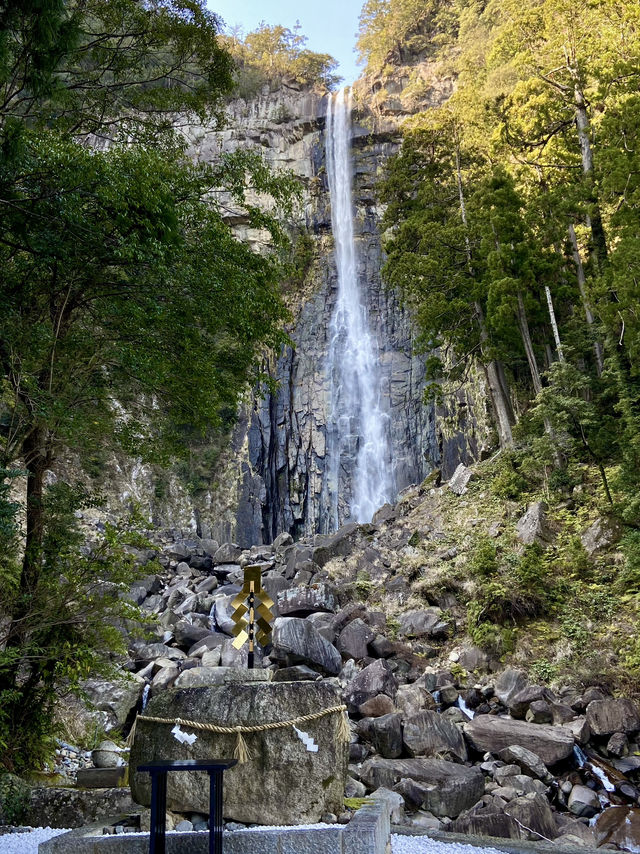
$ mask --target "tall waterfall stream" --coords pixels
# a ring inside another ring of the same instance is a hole
[[[327,476],[330,501],[330,525],[335,530],[339,525],[339,495],[344,494],[348,476],[349,461],[356,460],[351,479],[350,504],[350,521],[368,522],[379,507],[394,499],[395,490],[391,455],[390,420],[382,399],[378,346],[368,324],[366,305],[358,278],[358,264],[354,234],[351,145],[352,135],[351,113],[352,109],[351,94],[343,89],[329,99],[326,126],[326,158],[332,211],[331,216],[337,272],[337,298],[329,330],[329,346],[326,369],[330,382],[330,415],[327,427]]]

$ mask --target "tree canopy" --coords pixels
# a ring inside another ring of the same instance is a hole
[[[10,766],[18,768],[40,760],[52,730],[53,699],[58,685],[72,685],[107,658],[118,637],[117,622],[131,611],[120,595],[134,568],[123,547],[131,534],[110,529],[87,553],[74,514],[84,503],[96,500],[83,488],[62,484],[48,487],[44,474],[71,453],[82,466],[96,447],[118,448],[162,464],[184,450],[187,438],[216,435],[229,421],[265,347],[279,343],[286,314],[278,289],[285,236],[283,225],[297,194],[297,183],[289,174],[273,175],[258,153],[244,149],[210,164],[193,163],[178,127],[197,120],[218,128],[220,108],[232,87],[232,60],[218,41],[218,20],[197,0],[104,0],[46,0],[30,3],[8,1],[0,11],[0,87],[2,91],[0,166],[0,368],[0,540],[7,549],[0,562],[0,736]],[[260,253],[236,237],[226,216],[229,205],[265,237]],[[26,502],[21,515],[7,488],[18,472],[26,474]],[[269,199],[269,213],[250,199]]]
[[[567,464],[566,450],[598,464],[605,494],[629,523],[639,524],[636,480],[639,462],[640,387],[638,369],[636,248],[640,222],[636,212],[637,88],[640,81],[640,21],[637,6],[615,0],[532,0],[482,3],[466,1],[447,4],[457,21],[442,28],[446,37],[434,56],[447,58],[457,77],[457,92],[443,105],[413,117],[405,125],[402,150],[391,164],[382,189],[388,230],[386,278],[403,292],[414,309],[426,346],[442,348],[430,360],[433,377],[455,379],[474,358],[486,368],[497,361],[502,382],[488,382],[502,444],[511,445],[515,428],[523,442],[523,431],[543,429],[549,472]],[[380,24],[392,10],[393,2],[366,6]],[[431,3],[422,2],[423,13],[431,13]],[[512,430],[501,429],[506,414]],[[375,25],[366,35],[376,37]]]

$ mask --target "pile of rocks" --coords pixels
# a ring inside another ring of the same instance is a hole
[[[457,654],[454,669],[426,668],[455,628],[446,611],[436,606],[401,611],[391,632],[385,614],[355,600],[354,585],[333,582],[326,564],[345,561],[377,528],[350,524],[331,536],[295,543],[288,534],[281,534],[273,544],[244,550],[233,544],[197,538],[167,537],[156,555],[141,554],[141,562],[154,557],[163,568],[135,583],[130,595],[157,624],[157,641],[132,643],[126,664],[134,690],[119,693],[117,706],[102,705],[103,713],[126,725],[147,700],[169,689],[223,684],[229,668],[246,666],[246,651],[232,647],[231,603],[241,588],[244,566],[260,565],[263,586],[275,603],[272,647],[258,651],[258,665],[273,670],[273,681],[327,680],[341,687],[352,721],[348,797],[378,796],[390,800],[396,819],[425,828],[592,845],[597,842],[624,843],[624,833],[634,828],[639,793],[633,778],[640,768],[639,715],[631,701],[612,699],[595,687],[579,695],[568,689],[556,695],[543,685],[530,685],[522,672],[509,670],[496,677],[495,666],[480,649],[468,648]],[[393,570],[379,560],[387,591],[393,587]],[[110,691],[94,682],[94,694],[107,698]],[[479,683],[469,687],[467,673],[474,671]]]

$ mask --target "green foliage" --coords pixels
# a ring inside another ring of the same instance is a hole
[[[140,621],[140,613],[124,596],[135,576],[134,560],[126,547],[151,545],[136,532],[140,520],[133,517],[116,526],[108,524],[103,535],[86,548],[86,534],[78,525],[77,511],[97,504],[99,500],[82,487],[59,483],[48,489],[44,497],[46,522],[43,538],[42,566],[35,585],[25,594],[19,588],[19,569],[11,587],[3,587],[0,596],[0,610],[4,613],[21,613],[20,647],[7,643],[11,626],[4,625],[0,655],[0,739],[5,767],[18,772],[42,765],[55,746],[54,704],[58,686],[64,684],[67,689],[77,688],[82,679],[96,673],[110,673],[112,653],[125,651],[125,642],[120,630],[123,621]]]
[[[219,21],[200,0],[157,0],[147,5],[131,0],[88,0],[79,4],[68,0],[10,0],[2,5],[0,55],[1,118],[14,121],[4,127],[5,140],[15,127],[15,117],[39,122],[78,134],[110,135],[113,124],[126,124],[128,134],[146,133],[150,129],[168,126],[177,112],[214,120],[218,116],[224,95],[231,89],[231,59],[218,43]]]
[[[214,127],[231,85],[231,59],[217,41],[218,21],[199,0],[112,0],[12,2],[3,4],[0,35],[0,262],[4,270],[0,292],[0,627],[0,741],[6,766],[18,769],[40,765],[52,748],[54,699],[58,685],[73,687],[123,646],[118,624],[135,614],[120,596],[134,576],[124,547],[137,541],[131,530],[108,527],[101,541],[84,550],[74,514],[94,497],[64,484],[45,490],[45,472],[62,456],[75,455],[94,473],[100,455],[119,449],[162,465],[196,445],[213,448],[230,425],[240,394],[257,376],[262,349],[283,341],[282,326],[287,316],[278,288],[287,241],[282,222],[290,213],[300,185],[292,175],[275,176],[257,152],[243,149],[207,165],[192,162],[177,125],[199,119]],[[226,217],[230,207],[267,236],[268,245],[260,254],[235,237]],[[8,491],[9,468],[15,463],[27,474],[27,500],[19,518]]]
[[[291,293],[298,294],[305,283],[308,274],[312,266],[315,252],[315,243],[308,231],[302,230],[294,237],[289,257],[286,262],[285,267],[286,275],[281,286],[285,294]]]
[[[464,379],[474,359],[484,367],[503,448],[513,443],[506,421],[520,420],[511,433],[522,446],[503,463],[492,487],[496,496],[515,500],[527,493],[569,497],[574,487],[576,464],[596,464],[604,498],[626,524],[640,526],[640,325],[638,321],[638,216],[640,129],[637,88],[640,77],[640,15],[636,4],[605,0],[572,4],[559,0],[491,0],[487,3],[448,3],[448,20],[437,3],[422,3],[419,10],[410,0],[371,0],[363,9],[360,47],[372,71],[384,71],[384,63],[403,61],[397,34],[419,33],[426,21],[438,36],[432,43],[433,59],[447,65],[456,76],[457,90],[445,104],[406,121],[402,150],[390,164],[379,194],[386,206],[387,249],[386,280],[400,291],[416,318],[435,400]],[[504,398],[516,404],[511,414]]]
[[[484,579],[492,577],[496,575],[498,571],[497,549],[494,541],[488,537],[482,537],[476,545],[467,566],[472,576],[477,578]]]
[[[0,772],[0,824],[11,825],[21,825],[30,801],[31,787],[21,779],[13,774]]]
[[[367,600],[375,588],[375,586],[370,577],[369,573],[365,570],[359,570],[354,585],[355,593],[363,600]]]
[[[513,452],[502,452],[495,465],[496,472],[491,481],[491,491],[496,497],[507,500],[518,500],[527,489],[529,485],[521,470],[521,454]]]
[[[543,551],[537,544],[527,546],[520,552],[507,552],[499,554],[493,541],[488,538],[479,539],[467,565],[477,585],[467,606],[468,632],[475,643],[498,652],[506,652],[513,644],[512,629],[541,614],[550,613],[554,602],[555,583],[549,572]]]
[[[450,3],[439,0],[366,0],[360,14],[359,38],[357,44],[361,62],[365,63],[367,72],[373,74],[384,70],[388,63],[400,63],[409,61],[415,56],[433,51],[434,43],[438,44],[447,31],[452,21]],[[437,33],[440,38],[433,36]]]
[[[620,595],[640,594],[640,531],[634,530],[628,532],[623,538],[620,544],[621,549],[624,555],[624,564],[621,570],[616,583],[617,590]]]
[[[292,30],[280,25],[269,26],[263,21],[256,30],[251,32],[243,39],[236,33],[223,39],[225,45],[236,62],[238,90],[242,97],[249,98],[256,94],[266,81],[277,86],[285,79],[291,79],[305,86],[319,85],[331,89],[342,79],[334,73],[339,63],[328,54],[312,52],[306,47],[307,37],[302,34],[299,21]]]

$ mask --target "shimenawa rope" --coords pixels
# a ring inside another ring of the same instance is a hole
[[[139,721],[183,726],[193,729],[223,734],[236,734],[236,744],[233,755],[241,765],[250,759],[251,755],[242,733],[262,732],[294,726],[319,719],[330,714],[339,713],[340,719],[338,730],[338,737],[344,741],[349,741],[350,735],[346,705],[339,705],[333,707],[285,721],[268,723],[251,726],[241,725],[227,726],[175,717],[171,719],[142,715],[137,716],[127,740],[128,746],[132,745],[136,728]]]

